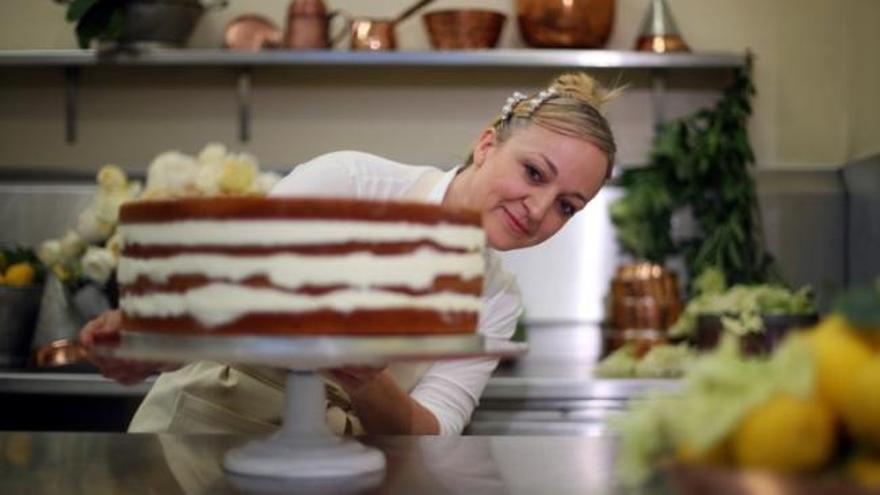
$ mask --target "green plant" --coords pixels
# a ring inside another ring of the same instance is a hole
[[[67,9],[66,18],[68,22],[76,22],[76,32],[78,43],[81,48],[88,48],[92,39],[103,39],[114,40],[119,38],[123,28],[123,8],[124,0],[72,0]]]
[[[737,71],[719,102],[713,107],[667,123],[660,128],[646,167],[624,170],[617,182],[626,193],[611,206],[610,212],[622,247],[637,258],[662,263],[671,255],[682,254],[691,281],[710,267],[719,268],[730,284],[752,284],[779,281],[772,258],[765,249],[753,175],[754,155],[748,139],[747,122],[751,112],[751,98],[755,92],[751,77],[751,62],[745,68]],[[674,240],[671,229],[673,215],[683,209],[694,217],[696,230],[691,237]]]

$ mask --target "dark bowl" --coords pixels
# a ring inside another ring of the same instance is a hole
[[[126,2],[123,6],[123,27],[119,42],[126,45],[151,44],[174,47],[184,47],[205,9],[198,0],[155,0],[149,1],[137,0]]]
[[[819,319],[818,314],[796,315],[779,315],[769,314],[761,316],[766,330],[762,333],[751,333],[741,337],[740,342],[742,351],[747,355],[765,355],[771,353],[789,332],[803,330],[815,325]],[[710,350],[717,346],[723,331],[720,314],[703,314],[698,316],[696,332],[692,340],[693,345],[701,350]]]

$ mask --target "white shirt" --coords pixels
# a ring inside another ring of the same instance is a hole
[[[347,197],[361,199],[384,200],[400,199],[426,173],[437,171],[434,167],[403,164],[365,153],[352,151],[341,151],[322,155],[298,166],[274,187],[269,196]],[[410,393],[411,397],[433,413],[439,422],[441,434],[459,434],[467,423],[498,360],[489,358],[441,361],[432,364]],[[514,332],[517,320],[522,310],[520,295],[514,276],[503,270],[499,256],[487,249],[483,294],[483,305],[479,315],[478,332],[488,339],[508,340]],[[446,173],[424,200],[429,203],[440,204],[456,172],[454,169]]]

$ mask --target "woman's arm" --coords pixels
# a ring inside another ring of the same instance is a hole
[[[435,435],[440,433],[439,422],[434,414],[411,397],[395,381],[386,369],[367,367],[348,367],[331,370],[329,373],[349,395],[352,405],[366,432],[373,434]]]

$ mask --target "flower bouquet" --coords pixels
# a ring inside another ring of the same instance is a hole
[[[48,275],[34,343],[37,365],[49,365],[57,361],[51,355],[66,342],[75,342],[79,328],[87,321],[116,306],[118,297],[114,274],[122,249],[120,237],[116,230],[120,208],[127,201],[205,196],[265,195],[281,177],[271,172],[261,173],[257,159],[250,154],[229,152],[223,144],[212,143],[205,146],[196,157],[176,151],[169,151],[159,154],[148,167],[145,184],[131,178],[117,165],[103,165],[96,177],[98,187],[89,205],[79,214],[75,225],[58,238],[44,241],[37,251],[38,258],[47,268]],[[61,359],[61,364],[67,364],[71,359]],[[41,350],[49,354],[40,358]]]

